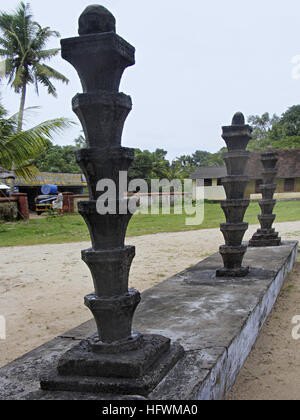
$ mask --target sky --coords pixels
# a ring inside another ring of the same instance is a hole
[[[196,150],[218,151],[224,144],[221,135],[221,126],[230,124],[234,112],[241,111],[246,116],[267,113],[280,115],[293,105],[300,104],[300,0],[212,0],[208,1],[196,0],[103,0],[100,4],[108,8],[117,19],[117,33],[136,48],[136,65],[125,70],[121,84],[120,91],[130,95],[133,101],[133,109],[125,123],[122,146],[153,150],[157,148],[166,149],[170,160],[182,155],[191,154]],[[78,76],[74,68],[59,56],[49,63],[70,79],[69,86],[56,82],[58,98],[52,98],[42,87],[38,97],[33,88],[29,90],[25,106],[41,106],[28,121],[29,126],[55,117],[66,117],[79,123],[54,140],[59,145],[72,144],[82,128],[71,108],[71,98],[82,91]],[[78,18],[87,5],[93,4],[93,0],[52,1],[30,0],[33,16],[41,25],[59,31],[62,38],[77,36]],[[0,88],[3,104],[12,114],[18,111],[20,97],[2,80]],[[9,12],[14,10],[19,2],[14,0],[2,0],[0,10]],[[53,38],[48,47],[59,47],[59,39]]]

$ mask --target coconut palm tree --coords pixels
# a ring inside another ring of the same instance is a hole
[[[24,131],[19,131],[18,126],[18,114],[8,118],[6,111],[0,104],[0,165],[8,170],[13,170],[16,175],[26,178],[31,178],[39,172],[32,164],[32,161],[41,155],[48,148],[51,143],[52,137],[55,134],[61,133],[65,128],[69,127],[72,122],[64,118],[59,118],[43,122],[34,127]]]
[[[27,85],[34,84],[38,95],[40,84],[48,89],[48,93],[56,97],[56,89],[52,82],[53,79],[68,83],[68,79],[63,75],[51,67],[44,63],[59,53],[60,48],[49,49],[45,49],[48,40],[52,37],[59,37],[60,35],[57,31],[53,31],[48,27],[43,28],[37,22],[33,21],[33,17],[31,13],[29,4],[25,5],[22,1],[14,14],[10,14],[3,12],[0,13],[0,50],[0,54],[5,60],[5,75],[8,79],[8,83],[14,88],[15,92],[21,94],[20,106],[18,117],[18,131],[22,130],[23,119],[25,104]]]

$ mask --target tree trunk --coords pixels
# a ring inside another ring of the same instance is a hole
[[[21,96],[20,106],[19,110],[17,128],[17,132],[22,131],[23,123],[24,110],[25,106],[26,92],[26,82],[23,83],[23,84]],[[13,194],[14,192],[15,184],[15,180],[13,179],[11,179],[10,188],[10,193]],[[14,173],[15,168],[14,163],[12,167],[12,172]]]
[[[25,106],[26,90],[26,82],[23,83],[21,98],[19,113],[18,117],[18,121],[17,130],[20,131],[22,130],[23,122],[24,110]]]

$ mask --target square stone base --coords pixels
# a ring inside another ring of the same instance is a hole
[[[249,247],[265,247],[280,246],[281,244],[281,238],[278,238],[266,239],[262,237],[263,238],[252,238],[249,242]]]
[[[45,391],[61,391],[98,394],[103,393],[148,395],[183,355],[185,350],[178,344],[170,345],[170,340],[164,337],[157,335],[148,335],[143,337],[143,344],[141,348],[137,350],[125,353],[113,354],[97,354],[92,352],[88,345],[88,341],[84,340],[78,345],[74,347],[61,357],[58,364],[57,370],[55,370],[46,377],[41,378],[41,389]]]
[[[242,267],[234,269],[228,269],[224,267],[219,269],[216,272],[217,277],[234,277],[232,278],[239,277],[246,277],[249,272],[249,267]]]

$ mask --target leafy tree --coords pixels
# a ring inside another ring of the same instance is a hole
[[[182,155],[178,157],[177,156],[176,161],[183,167],[187,167],[193,164],[193,160],[192,156],[188,155]]]
[[[224,165],[224,161],[222,157],[223,153],[227,151],[227,148],[225,147],[223,148],[221,148],[218,152],[214,153],[203,152],[208,154],[207,155],[206,157],[202,159],[201,164],[201,166],[220,166]]]
[[[272,118],[270,116],[268,112],[265,113],[261,115],[263,116],[256,115],[252,115],[248,117],[248,122],[253,128],[252,136],[255,141],[259,141],[268,137],[269,132],[272,128],[273,124],[279,121],[279,118],[275,113]]]
[[[274,131],[274,128],[279,129],[281,139],[283,137],[285,137],[300,136],[300,105],[295,105],[291,107],[282,115],[282,116],[277,123],[273,129]]]
[[[211,153],[206,151],[197,150],[194,154],[190,155],[184,155],[177,158],[172,164],[173,174],[177,173],[179,178],[183,179],[190,177],[197,167],[204,166],[220,166],[224,164],[222,157],[222,153],[227,149],[223,148],[219,152],[215,153]]]
[[[52,79],[68,83],[68,79],[63,75],[51,67],[43,63],[58,54],[59,48],[49,49],[45,49],[46,44],[51,37],[60,37],[58,31],[53,31],[48,27],[43,28],[37,22],[33,21],[33,17],[31,13],[29,4],[25,4],[21,1],[15,13],[11,14],[4,12],[0,12],[0,30],[2,34],[0,38],[0,54],[5,60],[5,75],[8,79],[8,83],[14,88],[15,92],[21,94],[20,106],[17,127],[18,131],[22,130],[23,118],[25,103],[27,86],[31,84],[35,85],[37,95],[39,91],[39,85],[46,87],[49,94],[56,96],[56,89],[52,82]]]
[[[263,114],[261,117],[257,115],[248,117],[248,122],[253,126],[253,132],[252,134],[253,138],[249,143],[248,150],[265,150],[268,146],[272,146],[275,149],[279,149],[300,148],[300,105],[291,106],[281,117],[275,115],[271,118],[268,113]]]
[[[78,149],[82,148],[86,148],[87,146],[86,140],[84,136],[82,135],[78,136],[74,141],[75,145]]]
[[[42,172],[67,173],[80,173],[82,172],[75,159],[75,153],[78,148],[77,146],[69,145],[65,146],[53,145],[51,144],[48,148],[46,152],[39,156],[34,162],[37,168]]]
[[[209,152],[200,150],[196,150],[194,154],[192,155],[193,163],[197,166],[203,166],[203,164],[211,155]]]
[[[161,179],[165,178],[168,179],[169,177],[169,170],[170,164],[168,160],[166,159],[167,151],[166,151],[162,149],[157,149],[151,154],[152,162],[152,178]]]
[[[18,131],[18,114],[7,119],[7,112],[0,104],[0,165],[9,170],[13,169],[16,175],[28,178],[32,177],[38,172],[32,161],[48,148],[51,143],[53,134],[61,133],[71,124],[68,120],[61,118],[46,121],[30,129],[23,131]]]
[[[135,149],[135,158],[128,172],[128,176],[130,180],[136,178],[145,179],[150,187],[151,179],[158,179],[169,178],[169,169],[170,163],[166,158],[167,152],[162,149],[156,149],[155,153],[147,150],[142,151],[139,149]]]

